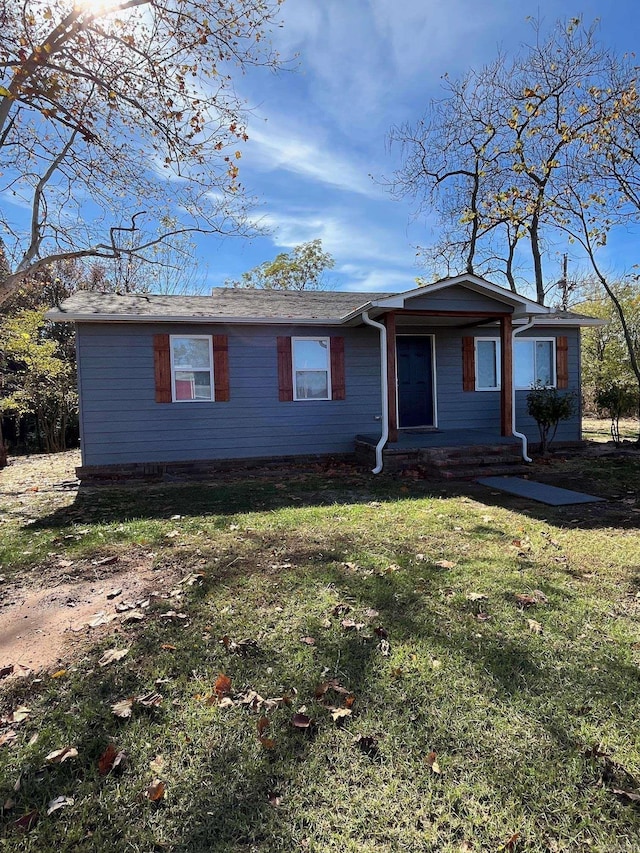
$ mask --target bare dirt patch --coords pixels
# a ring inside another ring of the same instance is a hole
[[[15,585],[6,590],[0,617],[0,668],[11,664],[35,670],[57,668],[76,658],[86,645],[107,634],[123,632],[132,613],[143,613],[156,595],[164,594],[173,579],[164,569],[161,580],[152,567],[153,554],[129,554],[108,567],[114,571],[102,571],[91,563],[79,563],[68,569],[61,580],[35,589],[31,586]]]

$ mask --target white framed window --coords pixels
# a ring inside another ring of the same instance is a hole
[[[213,362],[212,336],[202,335],[170,335],[170,342],[172,399],[175,402],[210,402],[214,400]]]
[[[524,338],[514,340],[514,385],[517,390],[528,390],[535,385],[541,385],[547,387],[555,387],[557,382],[556,367],[556,338]],[[494,391],[501,389],[500,340],[496,338],[475,338],[476,391]]]
[[[330,349],[330,338],[292,337],[293,401],[322,400],[331,400]]]
[[[495,391],[500,389],[501,385],[500,354],[500,340],[496,338],[475,338],[475,367],[476,371],[475,386],[477,391]]]
[[[525,338],[516,340],[514,346],[514,380],[515,388],[521,390],[527,390],[536,385],[547,387],[555,387],[557,382],[556,375],[556,353],[555,338]]]

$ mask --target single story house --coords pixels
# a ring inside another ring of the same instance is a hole
[[[526,459],[526,440],[537,441],[537,427],[526,412],[526,393],[535,382],[580,392],[580,327],[602,321],[548,308],[478,277],[465,274],[401,293],[368,293],[328,291],[292,292],[218,288],[207,296],[121,295],[79,291],[47,314],[51,320],[76,324],[82,460],[81,476],[106,467],[130,470],[143,466],[351,453],[359,435],[376,449],[376,471],[383,465],[383,448],[418,440],[471,445],[519,439]],[[580,411],[559,427],[557,439],[563,443],[581,440]]]

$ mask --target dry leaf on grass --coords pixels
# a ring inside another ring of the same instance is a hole
[[[144,797],[153,802],[157,802],[163,799],[166,793],[166,785],[161,779],[154,779],[153,781],[144,792]]]
[[[24,832],[28,832],[35,827],[39,818],[39,813],[37,809],[34,809],[13,822],[13,826],[18,830]]]
[[[62,678],[63,677],[67,675],[67,670],[65,669],[60,669],[51,675],[51,678],[56,679]]]
[[[336,722],[340,722],[352,715],[352,710],[349,708],[335,708],[331,712],[332,719]]]
[[[473,602],[484,600],[488,600],[488,595],[481,593],[471,592],[466,595],[466,599]]]
[[[515,832],[498,850],[503,850],[509,853],[513,853],[520,838],[521,837],[519,832]]]
[[[8,730],[8,731],[0,735],[0,747],[5,745],[9,745],[13,743],[17,738],[17,733],[13,730]]]
[[[52,800],[48,803],[47,812],[47,816],[49,816],[55,812],[65,807],[74,805],[74,798],[61,795]]]
[[[543,627],[540,623],[533,619],[528,619],[527,621],[529,629],[531,632],[538,635],[543,633]]]
[[[54,750],[45,757],[46,762],[54,764],[58,764],[62,763],[68,759],[73,758],[78,756],[78,752],[76,748],[67,746],[57,750]]]
[[[135,698],[135,702],[145,707],[159,707],[163,700],[162,695],[157,692],[152,691],[148,693],[140,695]]]
[[[638,793],[615,788],[611,790],[614,794],[630,802],[640,803],[640,794]]]
[[[457,565],[453,562],[448,560],[439,560],[434,563],[435,566],[445,569],[452,569]]]
[[[130,698],[119,701],[111,706],[112,713],[116,716],[123,719],[131,717],[134,699],[133,698]]]
[[[97,664],[101,667],[104,667],[114,662],[116,662],[124,658],[129,653],[129,648],[122,649],[112,648],[114,649],[107,650],[99,660]]]
[[[214,691],[217,696],[221,698],[230,692],[232,683],[230,678],[226,675],[221,672],[216,679],[214,686]]]
[[[311,646],[315,646],[316,642],[316,640],[312,637],[310,636],[300,637],[300,642],[306,645]]]
[[[0,720],[4,724],[17,724],[26,720],[31,712],[29,708],[25,706],[18,706],[14,711]]]
[[[291,722],[294,727],[300,729],[307,729],[311,728],[313,724],[313,720],[306,715],[302,713],[295,713],[291,719]]]
[[[440,775],[441,771],[439,764],[437,760],[437,755],[435,751],[431,751],[428,755],[426,761],[429,766],[434,773]]]
[[[389,641],[385,639],[382,639],[378,646],[382,655],[386,657],[390,655],[391,649]]]
[[[119,752],[113,744],[109,744],[105,751],[98,760],[99,774],[105,776],[112,772],[123,769],[126,762],[126,753],[121,750]]]

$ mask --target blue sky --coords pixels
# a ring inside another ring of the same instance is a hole
[[[418,119],[431,98],[438,97],[443,73],[456,77],[493,59],[499,48],[512,54],[532,36],[526,15],[535,14],[550,26],[558,19],[582,14],[587,23],[599,17],[602,42],[620,52],[635,50],[640,32],[640,5],[637,1],[585,2],[580,6],[561,0],[540,0],[530,8],[512,0],[445,0],[285,0],[282,13],[283,25],[273,40],[283,57],[297,56],[288,72],[253,71],[239,80],[238,89],[252,109],[241,165],[243,184],[260,199],[255,216],[271,229],[270,235],[252,240],[199,241],[199,250],[207,271],[208,285],[215,286],[299,243],[319,237],[336,259],[336,268],[328,276],[335,289],[384,291],[410,289],[421,269],[416,266],[415,247],[434,238],[427,222],[412,220],[410,204],[394,201],[372,178],[392,172],[398,152],[387,150],[386,138],[391,125]],[[608,248],[608,266],[621,269],[635,262],[630,242],[620,239]],[[554,256],[546,261],[549,275],[560,274],[560,260]]]

